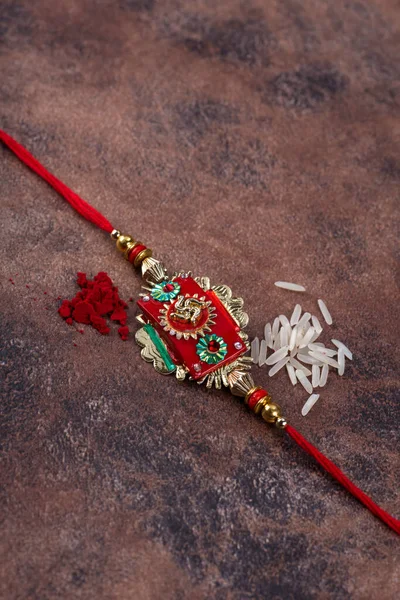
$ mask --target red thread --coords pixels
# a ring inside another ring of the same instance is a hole
[[[106,232],[111,233],[114,228],[108,220],[99,212],[69,188],[52,174],[20,144],[5,132],[0,129],[0,140],[26,165],[48,183],[54,189],[82,216],[87,220],[93,223]]]
[[[286,430],[290,437],[304,450],[309,454],[333,477],[346,489],[375,515],[385,523],[389,527],[400,536],[400,521],[392,516],[381,508],[359,488],[331,461],[315,447],[309,442],[295,429],[291,426],[287,425]]]

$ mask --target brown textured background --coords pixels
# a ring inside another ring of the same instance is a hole
[[[259,381],[268,387],[292,422],[389,511],[400,517],[397,376],[398,298],[395,277],[400,170],[400,3],[395,0],[250,0],[199,1],[163,0],[0,0],[0,82],[1,126],[25,145],[58,176],[110,218],[113,224],[147,242],[171,268],[187,268],[230,286],[246,299],[250,336],[260,335],[266,320],[291,311],[299,297],[272,286],[277,278],[302,282],[310,293],[300,298],[304,307],[316,310],[315,298],[325,298],[334,316],[333,334],[350,345],[356,357],[343,378],[332,376],[317,405],[305,420],[299,415],[306,393],[291,387],[283,373],[269,382],[266,369],[255,371]],[[1,146],[1,258],[2,522],[1,594],[4,599],[232,600],[259,599],[391,599],[398,597],[400,570],[398,539],[319,470],[291,441],[260,422],[226,392],[214,392],[159,376],[141,359],[133,342],[122,343],[115,330],[106,338],[87,328],[82,336],[59,319],[57,296],[71,297],[76,293],[75,271],[108,271],[126,298],[139,292],[139,280],[112,247],[107,237],[80,218],[51,190]],[[133,305],[128,322],[134,327]]]

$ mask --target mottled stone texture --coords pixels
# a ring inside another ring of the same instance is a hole
[[[316,297],[325,298],[335,319],[331,335],[347,341],[356,357],[343,378],[332,376],[320,400],[305,420],[299,415],[306,393],[291,387],[283,373],[269,382],[266,370],[257,370],[258,381],[281,403],[289,420],[390,512],[400,517],[399,472],[398,328],[395,267],[399,257],[396,225],[400,180],[400,13],[398,0],[191,0],[0,0],[0,90],[1,126],[28,147],[43,163],[120,227],[144,240],[171,268],[187,268],[230,286],[245,298],[250,317],[249,334],[260,335],[266,320],[291,311],[299,297],[273,287],[275,279],[297,280],[310,291],[300,299],[304,307],[316,311]],[[7,600],[94,599],[98,600],[395,599],[399,590],[399,540],[328,477],[286,437],[263,424],[226,392],[213,392],[154,374],[132,341],[123,344],[114,328],[107,338],[86,327],[83,336],[57,316],[58,298],[76,294],[75,271],[108,271],[125,299],[139,292],[139,279],[102,233],[76,215],[68,205],[1,146],[0,151],[1,242],[2,518],[1,597]],[[128,325],[136,326],[132,304]]]

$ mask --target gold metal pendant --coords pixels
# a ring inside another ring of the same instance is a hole
[[[191,273],[179,272],[170,277],[160,263],[152,258],[143,260],[142,266],[143,274],[146,281],[138,305],[143,310],[138,319],[143,325],[136,334],[136,341],[142,348],[141,354],[143,359],[152,363],[157,372],[164,374],[176,373],[177,379],[181,381],[187,376],[200,384],[205,382],[208,387],[230,387],[230,383],[250,369],[252,359],[243,355],[249,350],[248,335],[242,330],[248,324],[248,316],[243,309],[243,299],[234,297],[230,288],[225,285],[212,286],[208,277],[193,278]]]
[[[279,406],[273,403],[267,391],[255,385],[250,371],[252,362],[251,357],[245,355],[249,349],[248,336],[243,330],[248,323],[248,315],[243,311],[243,299],[234,297],[230,288],[225,285],[212,286],[208,277],[193,277],[190,272],[179,272],[170,276],[161,262],[152,257],[151,250],[131,237],[123,235],[115,229],[110,236],[117,241],[117,247],[134,266],[141,269],[145,285],[138,301],[141,313],[137,318],[141,325],[135,336],[136,341],[141,348],[141,357],[152,365],[157,372],[166,375],[174,373],[178,381],[184,381],[187,377],[199,384],[206,383],[207,388],[227,386],[233,395],[242,397],[249,408],[268,422],[282,429],[288,424],[281,414]]]

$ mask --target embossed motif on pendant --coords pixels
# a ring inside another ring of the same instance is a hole
[[[211,326],[215,324],[216,312],[210,301],[206,300],[206,296],[200,297],[195,293],[192,297],[189,293],[184,295],[178,295],[175,301],[165,305],[160,311],[160,325],[171,335],[175,335],[178,340],[182,338],[187,340],[191,338],[197,339],[198,336],[204,336],[207,332],[211,331]]]

